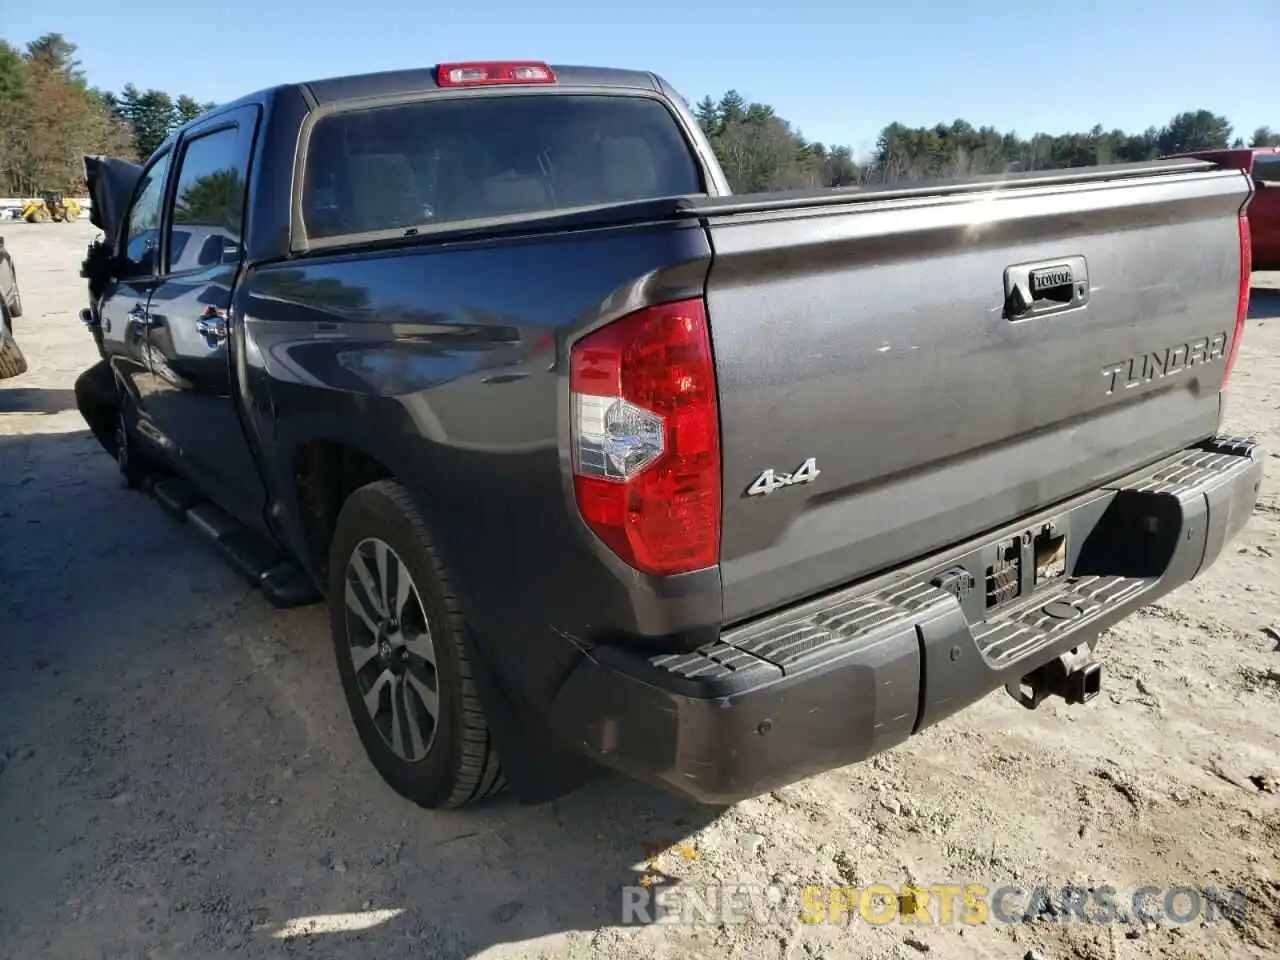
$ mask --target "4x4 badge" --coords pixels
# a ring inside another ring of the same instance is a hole
[[[767,469],[761,473],[746,491],[746,496],[763,496],[785,487],[798,484],[812,482],[821,474],[816,465],[816,458],[807,458],[792,474],[778,472],[771,468]]]

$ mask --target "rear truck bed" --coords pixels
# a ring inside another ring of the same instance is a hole
[[[707,294],[720,397],[725,497],[721,566],[726,620],[732,623],[918,557],[1105,482],[1216,433],[1220,391],[1241,297],[1240,224],[1249,184],[1238,172],[1156,165],[1060,173],[985,198],[972,186],[954,192],[772,211],[713,200],[706,211],[715,254]],[[744,496],[765,470],[791,473],[812,457],[814,480]],[[1025,309],[1016,299],[1042,278],[1053,286]]]
[[[714,247],[705,300],[717,384],[724,499],[718,563],[723,583],[723,631],[694,650],[650,655],[623,644],[596,646],[562,686],[551,713],[556,731],[608,765],[710,802],[729,802],[879,752],[1003,686],[1029,708],[1051,693],[1079,703],[1097,694],[1102,677],[1091,651],[1101,630],[1205,570],[1251,515],[1263,460],[1253,440],[1218,437],[1221,397],[1247,313],[1249,268],[1243,218],[1250,192],[1244,176],[1200,165],[1156,163],[1030,177],[993,193],[981,184],[831,197],[725,198],[697,205]]]

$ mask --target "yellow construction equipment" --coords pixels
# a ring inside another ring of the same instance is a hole
[[[43,199],[34,199],[25,201],[19,218],[29,223],[48,222],[52,219],[49,211]]]
[[[25,203],[19,217],[29,223],[58,222],[73,222],[81,216],[82,209],[75,199],[65,198],[55,192],[44,192],[40,198],[30,200]]]

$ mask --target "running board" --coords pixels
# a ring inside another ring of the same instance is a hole
[[[150,493],[166,513],[180,521],[184,521],[211,543],[225,562],[249,584],[259,589],[267,601],[277,608],[284,609],[317,603],[321,598],[304,571],[281,553],[276,546],[217,507],[193,486],[178,478],[154,473],[142,486],[143,491]]]

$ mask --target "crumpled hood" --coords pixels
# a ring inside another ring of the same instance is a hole
[[[114,241],[118,235],[118,230],[133,192],[142,172],[142,166],[122,159],[84,155],[85,178],[88,186],[91,205],[89,220],[104,232],[109,240]]]

